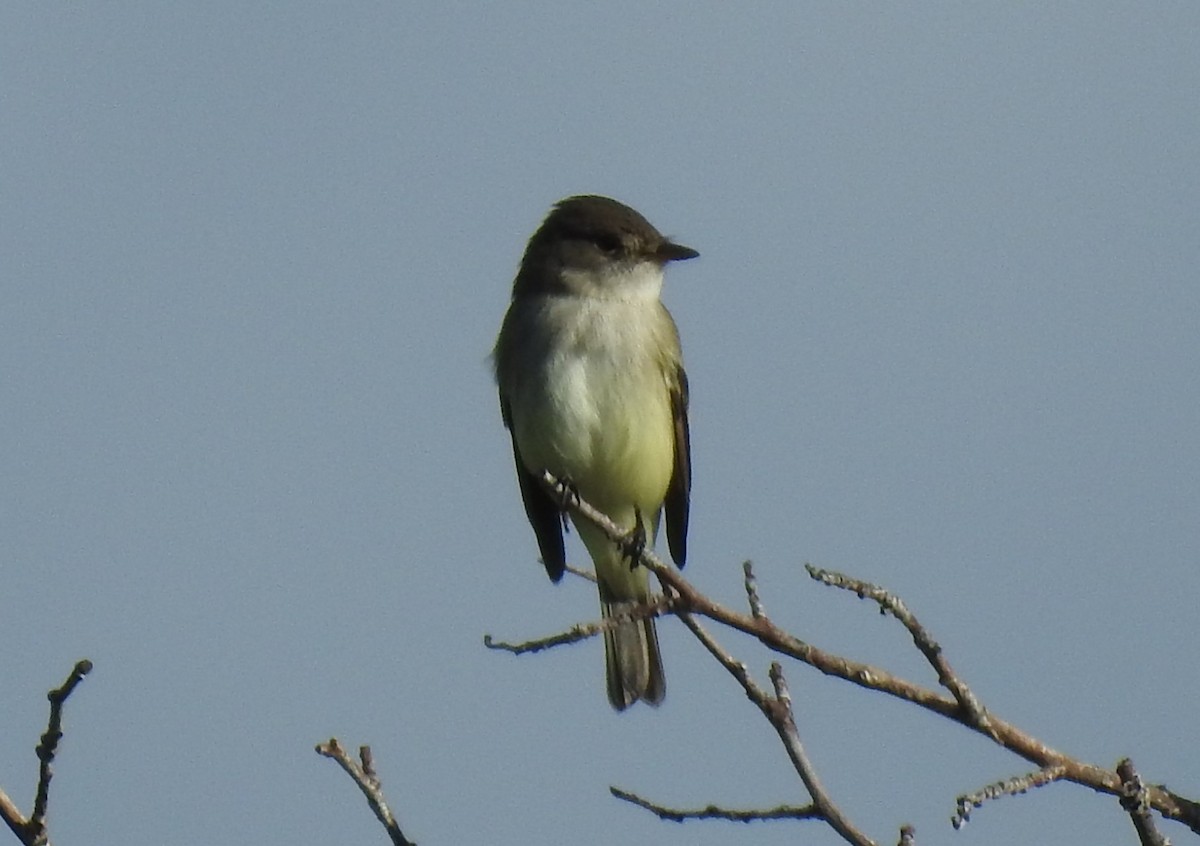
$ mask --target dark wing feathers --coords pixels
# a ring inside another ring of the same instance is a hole
[[[688,420],[688,379],[681,364],[677,369],[671,392],[671,398],[674,423],[674,467],[664,503],[668,545],[673,559],[680,569],[684,566],[686,558],[686,541],[689,513],[691,478],[690,440]]]
[[[526,468],[521,456],[513,429],[510,411],[506,403],[502,400],[501,409],[504,422],[512,437],[513,452],[520,489],[527,517],[534,531],[546,571],[553,582],[561,581],[565,568],[565,550],[562,532],[562,520],[560,509],[542,483]]]

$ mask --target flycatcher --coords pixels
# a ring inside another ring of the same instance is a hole
[[[698,257],[697,251],[668,240],[636,211],[610,198],[576,195],[556,204],[527,244],[493,355],[503,421],[510,431],[521,495],[549,577],[558,583],[565,569],[562,504],[539,480],[545,470],[564,480],[584,499],[608,515],[634,539],[654,541],[664,511],[668,544],[677,567],[685,564],[691,474],[688,421],[688,388],[676,325],[660,299],[666,263]],[[640,700],[657,706],[665,695],[665,683],[654,619],[621,622],[605,633],[607,695],[618,712]],[[632,566],[626,551],[585,520],[570,515],[596,567],[602,615],[610,619],[651,598],[647,568]]]

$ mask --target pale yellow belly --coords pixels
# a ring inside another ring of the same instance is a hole
[[[660,509],[672,474],[674,461],[674,431],[670,398],[660,369],[649,362],[622,362],[618,367],[610,360],[575,356],[561,358],[550,365],[539,384],[546,388],[532,390],[514,411],[515,433],[526,466],[534,473],[546,470],[572,480],[581,496],[624,524],[632,525],[632,511],[636,508],[648,519]]]

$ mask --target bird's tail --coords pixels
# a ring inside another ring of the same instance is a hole
[[[607,693],[610,703],[616,710],[621,711],[639,700],[655,706],[662,702],[665,695],[665,680],[654,618],[621,622],[604,634],[605,644]],[[602,601],[602,616],[607,619],[626,613],[638,603],[630,601]]]

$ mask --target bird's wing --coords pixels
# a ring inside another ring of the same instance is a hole
[[[682,365],[677,365],[675,379],[670,382],[671,402],[674,426],[674,466],[664,503],[668,545],[673,559],[678,567],[683,568],[686,558],[686,540],[689,515],[691,475],[690,441],[688,419],[688,380]]]
[[[541,481],[526,468],[517,443],[515,430],[512,424],[510,409],[502,394],[501,399],[501,410],[504,423],[510,432],[519,485],[527,517],[535,533],[543,563],[549,576],[553,582],[561,581],[565,568],[565,551],[562,533],[562,517],[560,509]]]

